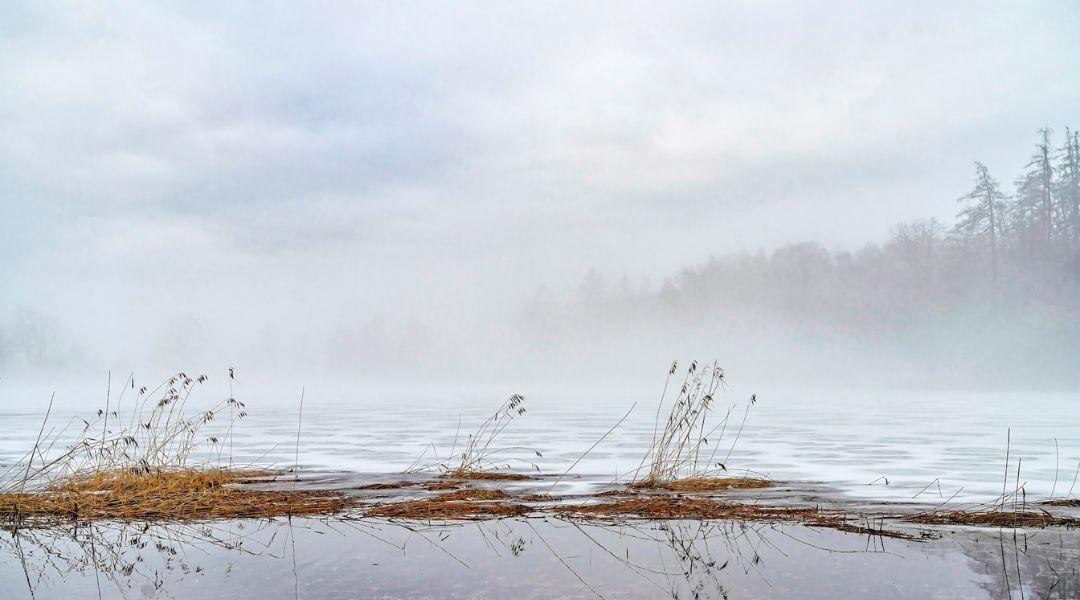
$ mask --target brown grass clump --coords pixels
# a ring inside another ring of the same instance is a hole
[[[1040,512],[1024,511],[949,511],[943,512],[923,513],[907,517],[907,521],[916,523],[940,525],[985,525],[1001,527],[1038,527],[1061,526],[1071,527],[1080,526],[1080,519],[1056,516],[1044,511]]]
[[[755,489],[768,487],[772,484],[767,480],[762,478],[742,477],[689,477],[687,478],[657,482],[648,480],[630,483],[628,487],[633,490],[660,490],[680,492],[699,492],[716,491],[734,488],[739,489]]]
[[[379,505],[367,510],[366,516],[415,520],[470,520],[519,516],[528,513],[530,509],[522,504],[508,502],[513,497],[501,490],[480,488],[465,488],[439,494],[433,498],[412,500]]]
[[[594,497],[628,497],[636,495],[636,492],[628,489],[613,489],[609,490],[595,494],[594,493]]]
[[[1080,507],[1080,499],[1072,498],[1074,499],[1058,499],[1048,500],[1043,503],[1050,506],[1071,507]]]
[[[518,497],[518,500],[525,502],[550,502],[555,500],[555,498],[548,494],[533,494]]]
[[[484,501],[509,499],[511,496],[501,490],[476,488],[466,488],[458,490],[439,494],[436,499],[443,501],[474,500],[480,500]]]
[[[533,480],[534,478],[525,474],[490,471],[475,471],[468,470],[464,471],[456,471],[442,476],[449,478],[471,480]]]
[[[767,481],[744,477],[727,477],[728,461],[740,436],[751,406],[756,402],[756,395],[752,395],[743,412],[742,420],[727,451],[721,453],[720,446],[728,430],[735,404],[729,405],[718,422],[709,423],[709,416],[713,411],[717,396],[725,385],[725,372],[715,363],[700,368],[696,360],[689,365],[662,427],[661,415],[667,402],[669,387],[678,369],[678,361],[671,363],[657,409],[652,441],[638,468],[633,471],[631,488],[690,492],[720,490],[735,487],[767,487]]]
[[[0,524],[11,527],[56,525],[68,520],[183,521],[223,518],[256,518],[297,515],[314,516],[340,512],[353,504],[342,492],[297,488],[270,490],[238,485],[273,479],[277,472],[235,469],[231,452],[235,424],[246,416],[245,403],[231,397],[235,373],[228,369],[229,397],[204,410],[188,410],[189,396],[209,378],[203,375],[193,378],[179,372],[153,389],[138,387],[130,375],[114,398],[110,379],[104,407],[78,430],[65,446],[67,428],[48,428],[51,401],[34,445],[21,460],[0,471]]]
[[[149,474],[115,471],[72,476],[39,491],[0,493],[0,519],[17,523],[27,522],[36,523],[66,519],[99,520],[185,521],[218,518],[255,518],[298,515],[313,516],[340,512],[350,505],[349,500],[338,492],[313,490],[253,490],[234,485],[269,475],[264,471],[188,470],[166,471]]]
[[[354,489],[361,490],[378,490],[401,489],[415,486],[415,482],[403,481],[398,482],[382,483],[375,483],[359,486]]]
[[[555,512],[590,518],[603,518],[636,517],[660,520],[681,519],[774,520],[800,520],[804,521],[822,518],[823,514],[818,508],[792,508],[732,503],[724,503],[704,498],[646,495],[602,503],[558,506],[554,508]]]
[[[461,487],[466,482],[459,480],[433,480],[421,484],[420,487],[430,491],[446,490],[455,489]]]
[[[437,498],[433,499],[416,500],[379,505],[367,511],[365,515],[371,517],[394,518],[412,520],[473,520],[519,516],[528,513],[530,509],[526,505],[503,502],[463,501],[448,501]]]

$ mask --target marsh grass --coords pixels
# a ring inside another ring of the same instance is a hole
[[[467,436],[458,453],[458,439],[460,432],[460,422],[451,449],[445,459],[427,463],[423,462],[428,450],[436,450],[433,443],[429,445],[416,461],[406,469],[405,473],[436,471],[444,478],[471,480],[527,480],[533,478],[523,473],[509,472],[515,464],[522,464],[540,473],[540,468],[533,460],[519,456],[524,453],[542,457],[541,453],[534,448],[500,446],[497,442],[499,435],[517,418],[526,414],[525,397],[514,393],[494,413],[483,421],[475,432]]]
[[[928,510],[919,512],[904,519],[910,522],[937,525],[977,525],[1007,528],[1029,527],[1038,528],[1055,526],[1066,527],[1080,527],[1080,518],[1057,515],[1046,510],[1041,506],[1064,507],[1080,507],[1080,501],[1071,497],[1076,483],[1076,474],[1066,495],[1061,498],[1052,498],[1058,484],[1059,469],[1055,468],[1055,476],[1051,486],[1050,498],[1035,502],[1028,502],[1027,483],[1021,476],[1023,457],[1017,455],[1015,474],[1011,473],[1010,457],[1014,455],[1011,446],[1011,426],[1007,431],[1002,487],[1002,493],[995,499],[989,502],[964,505],[952,505],[951,500],[962,491],[962,487],[942,503]],[[917,497],[937,480],[912,497]],[[1055,439],[1055,453],[1057,456],[1057,440]],[[1014,481],[1010,490],[1010,478]],[[1080,473],[1079,465],[1076,473]]]
[[[687,369],[661,429],[660,422],[672,379],[678,371],[678,361],[671,363],[657,409],[652,440],[630,484],[631,489],[651,489],[675,491],[706,491],[733,488],[758,488],[770,485],[766,479],[726,476],[728,469],[727,462],[742,432],[751,404],[756,403],[756,395],[748,402],[734,440],[726,454],[719,457],[718,453],[736,404],[728,406],[719,422],[710,424],[709,416],[713,411],[717,395],[725,386],[725,371],[716,363],[702,367],[694,360]]]
[[[235,467],[232,453],[225,454],[226,442],[230,441],[237,422],[246,416],[245,405],[231,396],[205,410],[189,411],[186,406],[193,391],[209,379],[204,374],[192,379],[181,371],[152,390],[136,387],[133,377],[128,378],[115,402],[108,391],[105,408],[75,431],[73,441],[63,445],[74,419],[61,429],[47,429],[51,402],[34,447],[18,462],[7,469],[0,480],[0,521],[11,527],[51,525],[63,520],[97,520],[110,519],[155,521],[329,514],[345,509],[350,502],[340,493],[301,489],[256,489],[245,484],[269,481],[281,473],[260,469]],[[222,435],[207,430],[221,413],[231,413]],[[136,396],[127,408],[123,403],[128,392]],[[229,369],[230,389],[234,375]]]
[[[151,521],[175,521],[229,518],[261,518],[279,516],[322,515],[340,512],[349,506],[345,497],[336,492],[313,490],[263,490],[245,489],[242,484],[274,474],[257,471],[213,470],[162,471],[150,474],[114,471],[65,478],[44,490],[31,492],[0,494],[0,520],[8,522],[41,524],[66,519],[94,521],[108,519]]]

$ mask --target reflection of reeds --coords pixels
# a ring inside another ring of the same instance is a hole
[[[537,471],[540,467],[530,459],[521,458],[518,454],[528,452],[540,458],[542,453],[534,449],[521,447],[499,447],[496,443],[497,438],[516,418],[526,413],[524,396],[513,394],[491,415],[482,422],[475,433],[468,435],[459,454],[457,452],[458,434],[455,434],[454,442],[446,459],[430,463],[422,463],[428,449],[404,471],[410,473],[434,470],[440,472],[444,477],[458,479],[477,479],[498,480],[531,479],[528,475],[520,473],[510,473],[503,471],[512,469],[511,462],[522,463]]]
[[[31,597],[35,597],[37,588],[61,583],[69,574],[93,572],[99,583],[113,585],[120,596],[126,596],[128,590],[139,589],[139,582],[160,591],[192,574],[199,575],[207,571],[207,565],[194,562],[199,555],[217,549],[242,555],[275,555],[272,548],[273,536],[265,541],[260,534],[270,523],[239,523],[227,529],[207,523],[173,523],[152,525],[111,520],[102,522],[59,524],[49,528],[15,529],[0,539],[0,548],[19,558]],[[60,581],[53,581],[52,576],[60,577]],[[146,595],[140,590],[139,597]]]

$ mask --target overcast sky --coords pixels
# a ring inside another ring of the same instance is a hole
[[[979,159],[1007,183],[1022,168],[1039,127],[1074,125],[1080,100],[1080,7],[1078,3],[805,2],[327,3],[263,2],[232,8],[186,2],[15,2],[0,5],[0,313],[34,305],[63,320],[67,329],[132,343],[170,320],[190,316],[234,332],[385,314],[447,319],[516,302],[544,284],[569,289],[593,265],[605,273],[657,277],[714,254],[805,240],[847,248],[882,239],[896,221],[928,216],[950,219]]]

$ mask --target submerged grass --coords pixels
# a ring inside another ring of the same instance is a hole
[[[1075,527],[1080,526],[1080,519],[1054,515],[1045,511],[968,511],[959,510],[951,511],[924,513],[913,515],[905,519],[910,522],[923,524],[942,525],[979,525],[1011,528],[1020,527],[1035,527],[1040,528],[1053,526],[1066,527]]]
[[[455,470],[442,475],[442,477],[453,480],[487,480],[491,481],[504,480],[534,480],[532,476],[520,473],[512,473],[492,471],[472,470]]]
[[[665,481],[656,481],[646,480],[629,483],[628,488],[632,490],[658,490],[680,492],[698,492],[719,491],[727,489],[757,489],[769,487],[771,483],[768,479],[753,477],[689,477]]]
[[[365,512],[365,516],[409,520],[473,520],[519,516],[531,512],[527,505],[509,502],[466,501],[435,499],[418,499],[375,506]]]
[[[816,508],[773,507],[764,505],[721,502],[705,498],[649,494],[597,503],[574,504],[557,506],[553,510],[558,513],[588,518],[604,518],[635,517],[661,520],[680,519],[712,520],[716,519],[735,520],[798,520],[803,521],[820,518],[824,513]]]
[[[1045,501],[1044,504],[1051,506],[1070,507],[1080,507],[1080,499],[1072,498],[1067,498],[1065,499],[1054,499]]]

